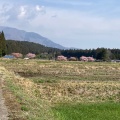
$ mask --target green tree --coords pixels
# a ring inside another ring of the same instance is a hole
[[[1,34],[2,34],[2,56],[6,55],[6,42],[4,34],[3,30]]]
[[[110,61],[111,51],[104,48],[101,48],[97,49],[97,57],[95,58],[105,61],[109,61],[109,59]]]
[[[0,33],[0,57],[5,55],[6,53],[6,42],[3,31]]]

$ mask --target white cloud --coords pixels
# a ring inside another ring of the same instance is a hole
[[[18,17],[19,18],[23,18],[29,20],[33,19],[40,15],[41,13],[42,15],[45,14],[45,8],[46,7],[37,5],[35,6],[29,6],[25,5],[27,6],[20,6],[20,11]]]
[[[20,6],[20,13],[18,14],[18,18],[22,18],[26,16],[27,10],[26,11],[26,6]]]
[[[40,11],[45,11],[45,6],[42,6],[36,5],[35,9],[36,7],[36,11],[42,12]]]
[[[35,17],[37,18],[30,22],[34,31],[35,30],[37,29],[40,34],[44,35],[58,43],[63,45],[66,46],[71,46],[73,45],[78,47],[79,44],[81,44],[81,42],[85,42],[85,41],[89,43],[90,40],[92,44],[92,41],[96,42],[101,40],[106,41],[117,41],[120,36],[118,33],[120,32],[120,18],[115,18],[117,19],[112,18],[110,19],[106,17],[102,17],[84,12],[77,11],[57,10],[51,9],[47,9],[47,11],[49,11],[46,15],[42,17],[41,16]],[[52,16],[55,11],[58,16],[56,19],[53,19],[49,16]],[[102,44],[104,42],[97,42]],[[83,43],[82,43],[82,44],[86,45]]]
[[[87,42],[90,46],[90,43],[92,47],[92,43],[96,42],[96,44],[98,43],[98,45],[103,43],[105,41],[119,41],[120,35],[119,36],[120,30],[120,18],[110,18],[106,16],[103,17],[103,16],[94,12],[90,12],[82,10],[76,10],[61,8],[57,9],[56,7],[50,8],[43,6],[39,4],[33,5],[17,5],[17,4],[10,7],[8,4],[4,5],[0,5],[1,6],[0,11],[0,24],[7,24],[8,26],[12,26],[29,31],[33,31],[39,33],[44,36],[49,38],[55,42],[65,46],[74,46],[78,47],[79,45],[83,45],[84,48],[86,43]],[[83,2],[79,2],[79,4],[88,6],[92,4],[91,3]],[[75,4],[78,2],[71,2],[68,4]],[[103,42],[98,42],[100,41],[102,41]]]
[[[7,22],[11,21],[20,20],[26,20],[31,21],[29,20],[34,19],[41,14],[43,14],[41,15],[45,14],[46,11],[44,6],[36,5],[37,6],[33,5],[21,5],[15,4],[10,6],[10,4],[4,4],[0,6],[0,17],[3,18],[3,17],[8,19],[5,19],[9,21]]]
[[[3,13],[3,10],[6,11],[10,10],[9,9],[9,4],[7,3],[6,3],[1,6],[1,10]]]

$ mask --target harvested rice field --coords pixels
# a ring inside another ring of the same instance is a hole
[[[38,59],[31,60],[13,59],[15,60],[4,59],[0,59],[0,71],[4,80],[4,86],[3,90],[4,92],[4,96],[6,99],[6,103],[8,107],[11,120],[70,120],[119,120],[120,118],[120,63],[100,62],[86,62],[74,61],[76,62],[68,61],[64,62],[37,60]]]

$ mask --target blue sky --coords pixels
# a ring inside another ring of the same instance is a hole
[[[43,36],[47,37],[53,41],[66,47],[73,47],[85,49],[102,47],[111,48],[120,48],[120,1],[118,0],[4,0],[0,0],[0,25],[5,26],[13,27],[24,30],[32,32],[36,32]]]

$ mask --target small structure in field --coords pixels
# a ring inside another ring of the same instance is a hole
[[[77,61],[77,58],[75,57],[71,57],[70,56],[69,61]]]
[[[80,57],[80,60],[86,62],[94,62],[96,60],[92,57],[89,57],[84,56]]]
[[[115,63],[117,62],[120,62],[120,60],[112,60],[110,61]]]
[[[26,56],[26,58],[32,59],[36,57],[36,55],[32,53],[28,53]]]
[[[12,55],[6,55],[2,58],[12,59],[16,58]]]
[[[12,53],[12,55],[16,58],[22,58],[24,56],[20,53]]]
[[[67,61],[67,57],[66,57],[62,55],[60,56],[58,56],[57,59],[59,61]]]
[[[28,60],[29,58],[24,57],[26,58],[23,59]]]

